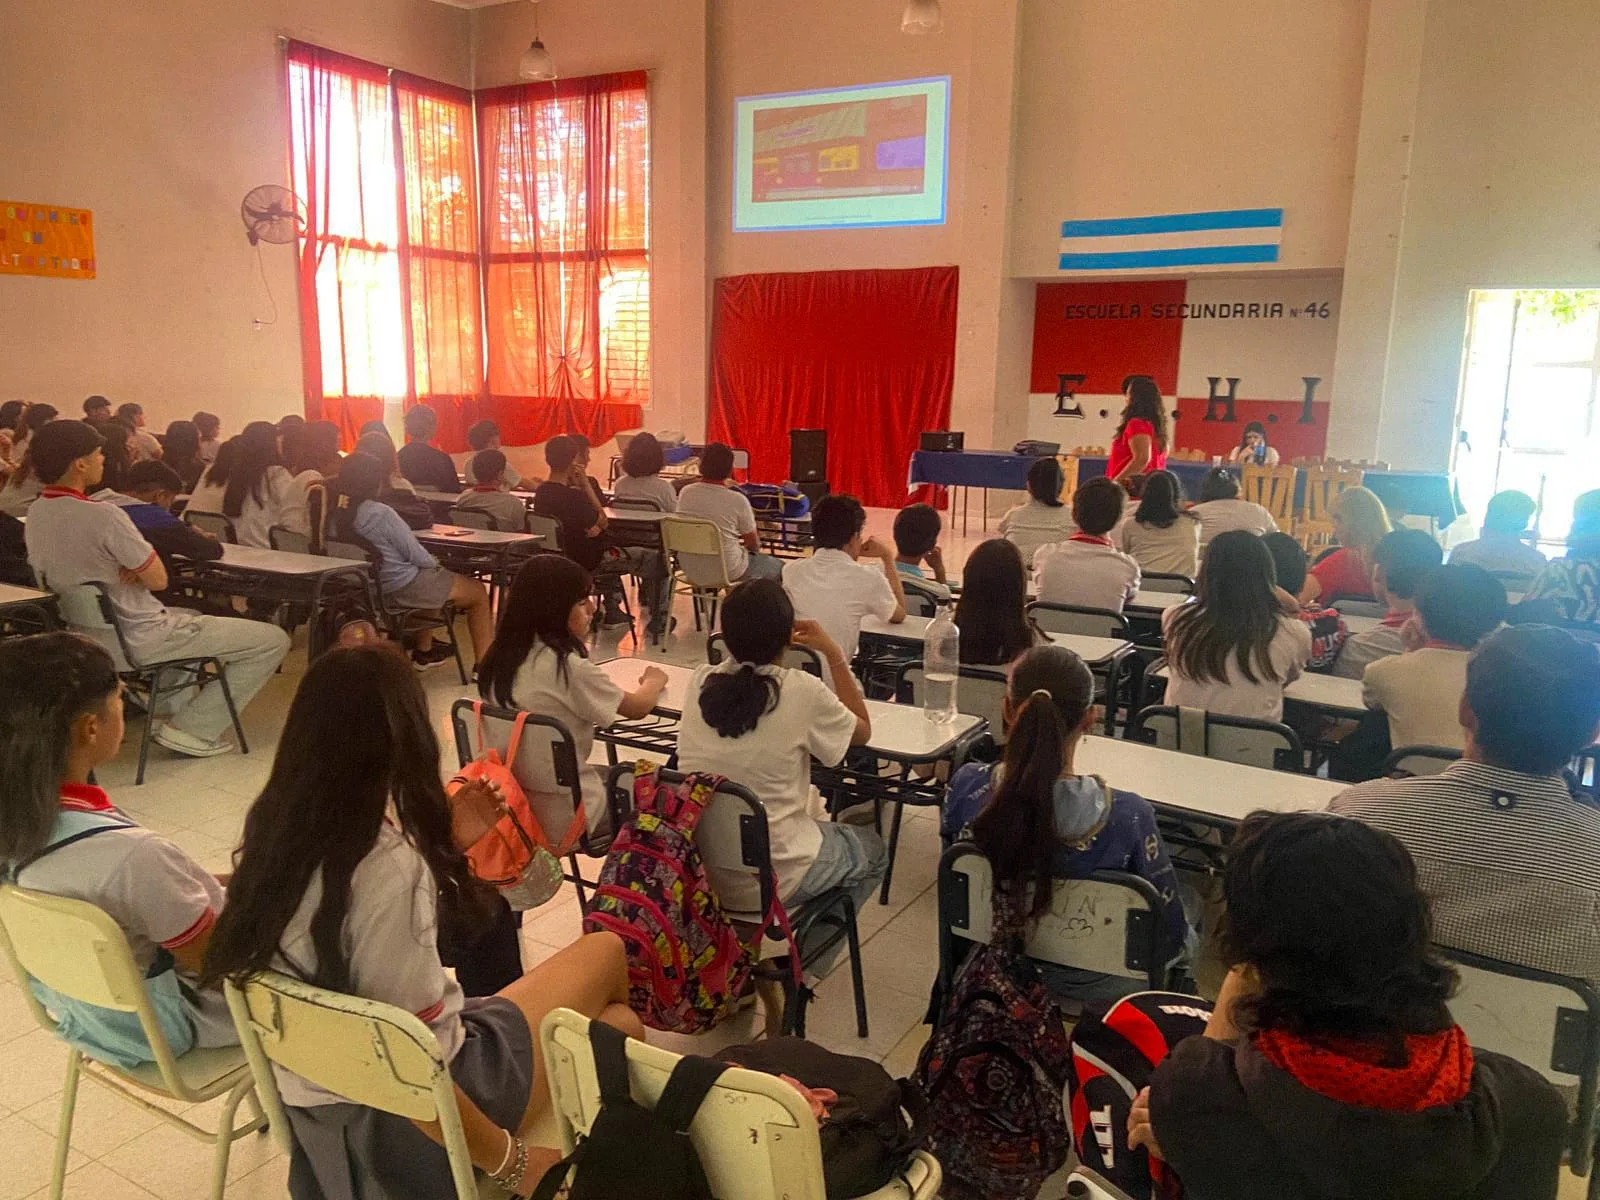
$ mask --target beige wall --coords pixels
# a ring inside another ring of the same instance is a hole
[[[302,393],[293,247],[263,247],[262,261],[279,309],[278,323],[255,330],[251,322],[272,312],[238,213],[241,198],[253,185],[286,182],[286,101],[279,35],[287,35],[464,86],[470,81],[469,19],[466,13],[424,0],[280,0],[246,4],[203,3],[198,0],[78,0],[70,5],[20,1],[6,5],[0,42],[0,197],[94,209],[98,279],[86,282],[20,277],[0,278],[0,391],[81,414],[81,399],[93,392],[142,403],[156,425],[203,408],[216,412],[234,432],[246,421],[301,410]]]

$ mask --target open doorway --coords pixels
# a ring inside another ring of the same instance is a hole
[[[1479,517],[1490,495],[1508,488],[1523,491],[1540,503],[1535,525],[1543,542],[1561,542],[1569,531],[1573,499],[1600,481],[1600,422],[1600,289],[1571,291],[1494,289],[1472,291],[1462,385],[1457,414],[1454,472],[1467,511]]]

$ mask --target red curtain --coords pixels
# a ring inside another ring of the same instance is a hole
[[[596,443],[643,421],[639,404],[648,397],[649,276],[647,186],[649,163],[648,92],[643,71],[500,88],[478,93],[488,352],[486,413],[499,423],[508,444],[528,444],[567,431],[583,432]]]
[[[752,479],[782,479],[788,476],[788,432],[796,427],[828,430],[828,479],[834,491],[853,495],[869,506],[897,507],[905,502],[909,459],[921,431],[947,427],[953,387],[958,279],[956,266],[901,270],[868,270],[738,276],[717,280],[712,342],[709,437],[750,450]]]

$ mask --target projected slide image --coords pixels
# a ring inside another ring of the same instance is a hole
[[[794,94],[742,98],[736,102],[734,229],[741,230],[806,229],[941,223],[945,218],[948,79],[934,79]]]

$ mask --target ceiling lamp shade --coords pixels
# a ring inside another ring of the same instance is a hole
[[[518,68],[518,77],[523,80],[536,82],[553,81],[557,78],[556,68],[552,57],[541,40],[536,38],[520,58]]]
[[[902,18],[901,29],[904,34],[925,34],[941,32],[943,27],[940,0],[907,0]]]

